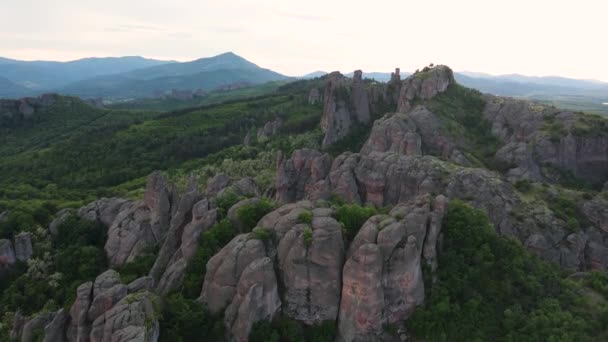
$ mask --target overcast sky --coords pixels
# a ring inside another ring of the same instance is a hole
[[[608,0],[445,0],[441,1],[377,0],[212,0],[0,0],[0,56],[19,59],[69,60],[93,56],[141,55],[147,57],[185,61],[232,51],[259,65],[290,75],[298,75],[318,70],[330,71],[335,70],[350,71],[360,68],[366,71],[389,71],[398,66],[403,70],[414,70],[430,63],[446,64],[457,70],[485,72],[494,74],[517,73],[532,75],[558,75],[577,78],[590,78],[608,81]]]

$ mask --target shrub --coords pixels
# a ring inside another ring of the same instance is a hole
[[[312,221],[313,217],[312,212],[308,211],[304,212],[303,212],[298,215],[298,223],[305,224],[312,224]]]
[[[344,232],[347,240],[351,241],[356,235],[363,224],[373,215],[377,214],[377,210],[372,207],[364,207],[357,205],[354,204],[350,205],[342,205],[336,210],[335,217],[339,222],[343,224],[344,228]]]
[[[239,208],[237,212],[237,216],[243,227],[242,227],[244,232],[248,232],[252,230],[263,216],[272,211],[276,207],[274,203],[267,199],[262,199],[259,201]]]
[[[525,193],[530,191],[532,188],[532,184],[526,179],[520,179],[522,180],[517,180],[514,185],[515,188],[521,192]]]
[[[137,257],[132,261],[125,264],[117,270],[120,274],[122,283],[127,284],[135,280],[148,274],[150,270],[154,264],[157,256],[157,249],[153,248],[145,252]]]
[[[203,339],[206,341],[224,341],[224,335],[223,313],[216,315],[211,315],[199,301],[185,298],[179,293],[175,293],[167,296],[163,305],[162,316],[160,320],[160,342],[180,342],[199,341]]]
[[[459,201],[450,202],[442,231],[444,235],[442,250],[439,256],[438,281],[426,291],[430,295],[423,308],[418,309],[408,321],[408,326],[418,338],[437,341],[494,340],[504,341],[573,340],[590,340],[594,320],[589,318],[594,315],[577,303],[574,285],[562,279],[559,270],[527,253],[519,242],[497,235],[484,212],[473,208]]]
[[[303,232],[303,239],[306,246],[308,247],[312,244],[313,238],[313,232],[311,227],[306,227]]]
[[[234,237],[238,232],[228,219],[223,219],[199,236],[199,245],[195,254],[188,266],[184,279],[182,292],[186,298],[198,298],[202,287],[202,283],[206,272],[206,265],[210,258],[214,255]]]
[[[229,191],[216,198],[216,203],[218,210],[218,215],[222,218],[226,217],[228,210],[235,204],[244,198],[239,196],[233,192]]]
[[[252,231],[253,235],[253,238],[265,241],[271,239],[273,235],[271,231],[263,228],[257,227],[255,227]]]

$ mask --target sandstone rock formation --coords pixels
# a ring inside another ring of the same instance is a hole
[[[608,135],[605,120],[582,114],[578,114],[524,101],[485,95],[486,104],[484,116],[492,125],[492,132],[505,143],[496,154],[498,160],[510,166],[507,175],[517,178],[552,181],[551,174],[547,173],[543,166],[548,165],[570,172],[575,176],[600,185],[608,180]]]
[[[321,123],[321,127],[325,134],[323,141],[323,146],[328,146],[336,142],[347,135],[355,124],[367,124],[370,120],[370,105],[367,91],[363,83],[361,70],[356,70],[352,82],[338,72],[332,72],[328,76],[323,97],[324,105]]]
[[[427,100],[442,92],[446,91],[450,84],[454,84],[455,82],[452,70],[448,67],[443,65],[438,65],[428,70],[416,73],[404,80],[400,90],[398,102],[397,112],[408,112],[412,107],[413,101],[418,99],[423,100]]]
[[[429,264],[434,264],[436,256],[436,247],[447,200],[441,195],[432,200],[430,196],[424,195],[406,204],[401,204],[393,209],[389,215],[378,215],[371,218],[365,223],[353,241],[348,252],[349,256],[344,267],[338,327],[340,341],[362,341],[379,340],[386,324],[400,324],[410,316],[416,306],[424,302],[424,286],[421,266],[424,259]]]
[[[149,247],[158,245],[163,241],[168,230],[176,194],[174,190],[168,183],[166,177],[159,173],[153,173],[148,179],[143,201],[130,202],[121,206],[121,210],[113,221],[108,230],[108,237],[105,248],[111,266],[121,266],[128,262],[132,261]]]
[[[263,142],[267,140],[274,135],[278,134],[283,125],[283,120],[277,117],[275,120],[265,123],[263,127],[259,128],[257,131],[257,142]]]
[[[119,341],[123,342],[132,341],[156,341],[159,335],[158,316],[153,302],[157,300],[156,296],[144,289],[129,294],[128,286],[120,282],[120,276],[116,271],[108,270],[97,277],[94,282],[89,282],[81,285],[77,291],[77,297],[70,311],[69,325],[67,329],[67,341]],[[53,323],[57,325],[61,322],[51,322],[51,325],[47,326],[49,330],[62,331],[57,327],[52,327]],[[140,279],[139,283],[145,283]]]
[[[607,268],[602,250],[591,242],[604,246],[604,237],[588,238],[601,234],[592,228],[586,229],[579,238],[582,243],[571,243],[575,237],[568,238],[569,234],[566,222],[557,218],[550,210],[541,210],[523,203],[510,183],[504,181],[496,174],[484,169],[464,167],[429,156],[407,155],[391,152],[380,152],[372,151],[368,154],[344,153],[335,159],[326,178],[314,178],[314,184],[323,184],[323,192],[316,191],[318,187],[300,186],[301,191],[293,191],[293,186],[277,186],[277,199],[285,198],[289,201],[327,199],[333,194],[348,202],[372,205],[379,207],[391,206],[410,201],[419,195],[442,193],[451,198],[459,198],[486,212],[500,234],[514,236],[540,256],[565,267],[572,267],[585,270],[591,257],[599,267]],[[297,155],[302,155],[302,151],[295,151],[293,157],[284,162],[278,169],[277,181],[281,180],[283,184],[298,184],[297,172],[285,173],[284,165],[290,165]],[[311,151],[306,151],[305,155],[322,155]],[[523,216],[528,218],[520,222],[517,216]]]
[[[316,88],[312,88],[309,93],[308,98],[308,103],[311,105],[315,105],[321,101],[321,96],[319,90]]]
[[[314,197],[325,197],[329,195],[326,180],[331,164],[331,159],[328,154],[323,154],[317,151],[308,149],[302,149],[294,152],[291,158],[281,163],[278,169],[276,179],[277,201],[283,203],[293,202],[305,198],[305,194],[310,194]]]
[[[16,100],[0,100],[0,127],[5,126],[11,127],[20,125],[29,120],[36,113],[54,104],[58,99],[58,94],[45,94],[38,97],[28,97]]]
[[[225,310],[224,321],[232,341],[247,341],[250,330],[254,323],[260,320],[271,320],[278,311],[281,305],[278,292],[277,280],[275,276],[273,262],[269,257],[264,241],[253,238],[253,233],[238,235],[219,252],[209,260],[200,299],[213,314]]]
[[[33,251],[31,239],[31,234],[27,232],[22,232],[15,236],[15,256],[18,261],[25,262],[30,259],[33,254]]]
[[[16,260],[15,253],[11,241],[7,239],[0,239],[0,272],[15,264]]]

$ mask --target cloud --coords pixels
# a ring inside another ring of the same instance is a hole
[[[111,27],[107,27],[103,30],[111,32],[130,32],[149,33],[153,33],[164,32],[168,30],[163,27],[151,25],[139,24],[120,24]]]
[[[329,17],[319,16],[306,14],[294,13],[281,12],[277,12],[277,14],[283,17],[300,20],[309,21],[329,21],[330,19]]]
[[[218,26],[209,26],[205,27],[205,29],[210,32],[222,34],[236,34],[245,32],[246,31],[242,28],[238,27]]]

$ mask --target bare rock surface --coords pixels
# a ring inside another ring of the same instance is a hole
[[[406,203],[401,204],[393,209],[389,215],[374,216],[367,221],[354,239],[348,252],[349,256],[344,267],[338,327],[340,341],[367,341],[380,339],[383,332],[383,327],[389,324],[400,324],[412,314],[415,307],[422,304],[424,300],[424,286],[421,267],[425,259],[431,265],[435,260],[435,252],[443,216],[446,209],[446,198],[441,195],[433,199],[426,194]]]
[[[443,65],[439,65],[417,73],[416,73],[404,80],[401,86],[398,102],[397,112],[408,112],[412,107],[413,101],[417,99],[423,100],[427,100],[447,90],[448,86],[455,83],[455,81],[452,70],[448,67]]]

